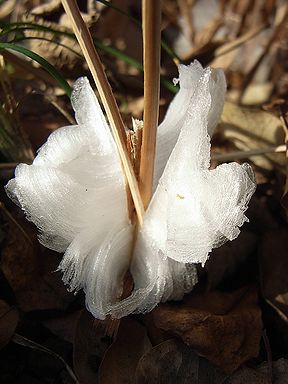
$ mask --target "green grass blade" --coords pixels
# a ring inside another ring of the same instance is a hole
[[[2,26],[2,30],[0,36],[12,32],[30,30],[36,30],[49,33],[53,33],[65,36],[73,40],[77,40],[74,34],[69,32],[61,31],[50,27],[42,26],[32,23],[16,22],[18,23],[12,23],[8,25]],[[97,48],[104,52],[125,62],[138,70],[143,71],[143,65],[138,61],[130,56],[127,55],[121,51],[109,45],[104,44],[96,39],[94,39],[94,43]],[[177,93],[179,88],[176,86],[174,86],[172,82],[162,77],[161,78],[161,84],[172,93]]]
[[[3,36],[9,33],[13,32],[29,30],[34,30],[42,32],[52,33],[60,35],[65,36],[74,40],[76,40],[76,38],[73,33],[65,31],[63,31],[53,28],[45,26],[30,22],[13,22],[15,23],[3,24],[5,23],[0,23],[1,30],[0,32],[0,36]]]
[[[15,43],[27,40],[36,40],[45,41],[62,47],[68,50],[72,53],[79,57],[81,59],[83,59],[83,56],[73,49],[68,46],[64,44],[47,38],[41,37],[27,37],[26,36],[22,37],[16,38],[9,42],[15,44]]]
[[[143,64],[138,61],[130,56],[127,55],[121,51],[109,45],[104,44],[96,39],[93,39],[94,44],[96,48],[98,48],[104,52],[105,52],[119,59],[120,59],[135,68],[141,71],[143,71]]]
[[[115,48],[107,45],[95,39],[93,39],[95,46],[104,52],[110,54],[115,57],[120,59],[130,65],[139,70],[143,72],[143,67],[142,63],[141,63],[135,59],[127,55]],[[176,93],[179,89],[179,87],[174,85],[172,82],[162,77],[160,79],[161,84],[172,93]]]
[[[4,49],[10,49],[20,53],[39,63],[58,83],[59,85],[65,92],[70,98],[72,90],[71,88],[67,82],[54,66],[53,66],[48,62],[40,56],[24,47],[9,43],[0,43],[0,51]]]
[[[120,8],[111,3],[106,0],[95,0],[110,8],[125,16],[131,20],[134,24],[141,28],[142,28],[141,22],[137,19],[127,13]],[[161,45],[162,47],[171,58],[180,62],[181,61],[179,57],[174,51],[171,47],[168,46],[168,45],[162,37],[161,41]]]

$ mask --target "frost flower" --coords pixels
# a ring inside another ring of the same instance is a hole
[[[95,317],[102,319],[107,315],[119,318],[128,314],[149,311],[161,301],[183,298],[184,293],[191,291],[197,280],[195,263],[204,264],[211,250],[238,236],[240,227],[247,219],[244,214],[255,187],[253,172],[248,164],[223,164],[209,171],[210,153],[210,137],[216,125],[223,107],[226,85],[223,71],[219,69],[204,68],[196,61],[189,66],[179,66],[180,90],[172,102],[162,123],[158,128],[153,198],[144,217],[144,223],[139,232],[133,249],[133,227],[129,220],[125,184],[118,153],[109,128],[96,98],[86,78],[80,78],[75,84],[72,96],[72,104],[75,111],[77,125],[65,127],[53,132],[39,151],[32,165],[21,164],[16,168],[15,177],[7,184],[7,193],[24,210],[28,219],[36,224],[40,231],[39,240],[44,246],[59,252],[65,252],[59,267],[63,272],[63,280],[74,290],[84,289],[87,307]],[[124,275],[129,267],[132,254],[130,269],[134,282],[134,290],[128,298],[120,300]]]

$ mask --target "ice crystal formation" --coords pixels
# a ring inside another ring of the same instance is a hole
[[[113,137],[97,100],[86,78],[81,78],[76,81],[72,95],[72,103],[78,125],[61,128],[51,134],[47,141],[40,149],[32,165],[21,164],[16,168],[15,177],[7,184],[7,193],[24,210],[28,219],[35,223],[40,231],[39,240],[44,246],[59,252],[65,252],[59,268],[63,273],[63,280],[73,290],[84,289],[87,307],[96,318],[104,319],[107,314],[117,318],[130,314],[149,311],[161,301],[180,299],[197,283],[196,263],[204,264],[212,249],[238,236],[240,226],[246,221],[245,210],[255,187],[253,172],[248,164],[233,163],[221,165],[209,171],[210,155],[210,139],[223,107],[226,86],[224,74],[221,69],[202,68],[196,60],[192,65],[179,67],[179,77],[180,89],[171,104],[164,120],[158,128],[153,197],[144,217],[144,223],[139,232],[133,249],[133,226],[129,220],[124,176]],[[134,290],[128,298],[120,300],[124,275],[129,266],[134,282]]]

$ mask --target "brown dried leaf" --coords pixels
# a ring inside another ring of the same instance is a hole
[[[140,324],[136,321],[129,317],[122,319],[120,325],[116,341],[108,349],[101,364],[99,371],[99,383],[102,384],[127,384],[135,384],[135,372],[139,360],[143,355],[145,353],[151,349],[151,344],[147,335],[145,327]]]
[[[225,137],[231,140],[237,148],[244,151],[249,150],[284,144],[284,133],[280,119],[273,115],[267,112],[243,107],[240,107],[229,102],[226,101],[221,118],[221,128]],[[260,167],[270,170],[276,165],[284,171],[286,162],[285,154],[281,153],[275,153],[258,156],[254,156],[250,160]]]
[[[16,1],[17,0],[12,0],[8,1],[5,1],[0,3],[0,18],[3,20],[15,9]]]
[[[206,384],[220,384],[224,383],[226,376],[220,372],[214,367],[208,363],[205,359],[200,358],[187,346],[178,340],[172,339],[157,345],[144,355],[142,357],[139,361],[136,372],[136,383],[139,384],[199,384],[197,383]]]
[[[1,300],[0,301],[0,349],[2,349],[10,340],[14,333],[17,326],[19,317],[18,312],[15,308],[9,306],[5,301]]]
[[[236,372],[230,377],[229,377],[225,384],[241,384],[245,383],[250,384],[271,384],[273,381],[273,384],[288,384],[288,378],[287,374],[288,370],[288,361],[282,358],[272,363],[272,381],[270,375],[270,370],[269,363],[265,362],[255,369],[248,367],[243,367]]]
[[[273,384],[288,384],[288,374],[287,376],[288,369],[288,360],[283,358],[280,359],[272,363],[272,376]],[[268,375],[268,369],[269,371],[268,363],[264,362],[266,363],[261,364],[259,368],[257,369],[259,373],[259,374],[263,374]],[[245,383],[249,382],[246,379]],[[233,383],[231,384],[235,384],[237,383]]]
[[[81,57],[82,53],[80,48],[77,42],[66,36],[61,36],[37,30],[25,30],[25,36],[32,39],[26,41],[28,46],[32,51],[45,58],[48,62],[65,71],[66,75],[77,76],[86,71],[85,62]],[[21,22],[31,22],[46,27],[59,30],[59,26],[62,31],[71,32],[71,23],[69,19],[61,5],[61,0],[52,0],[51,2],[39,4],[28,11],[26,3],[25,11],[21,15]],[[105,6],[99,2],[90,0],[81,1],[79,5],[83,19],[90,26],[95,23],[100,15],[101,11]],[[49,41],[38,39],[44,37]]]
[[[243,383],[252,384],[271,384],[268,376],[267,373],[258,372],[258,370],[250,368],[245,366],[240,369],[225,381],[225,384],[245,384]]]
[[[139,361],[136,372],[136,384],[143,384],[217,384],[271,384],[269,363],[266,362],[255,368],[244,366],[229,376],[219,371],[205,359],[198,356],[187,346],[178,340],[170,339],[157,345],[144,355]],[[288,384],[287,376],[288,360],[281,359],[272,363],[272,371],[273,383],[278,384]]]
[[[273,90],[274,84],[271,82],[266,82],[262,83],[257,83],[255,84],[253,83],[248,86],[243,96],[242,100],[242,104],[247,105],[259,105],[263,104],[268,101],[270,97]]]
[[[270,365],[266,362],[255,368],[244,366],[229,376],[219,371],[205,359],[198,356],[187,346],[178,340],[174,339],[170,339],[157,345],[144,355],[139,361],[136,372],[136,384],[210,384],[271,384],[270,373]],[[288,384],[287,376],[288,360],[281,359],[272,363],[272,371],[273,383],[278,384]]]
[[[36,310],[53,309],[65,309],[74,298],[73,294],[68,293],[61,279],[61,273],[55,272],[60,260],[58,254],[42,247],[36,238],[35,231],[29,224],[25,223],[23,217],[23,221],[17,226],[10,221],[10,225],[6,243],[2,251],[1,262],[0,266],[5,276],[14,292],[16,297],[17,305],[25,312]]]
[[[257,303],[257,293],[256,288],[249,286],[231,293],[227,293],[214,291],[203,295],[191,295],[186,297],[183,304],[179,305],[171,304],[163,304],[158,306],[153,312],[153,316],[156,326],[168,332],[179,337],[187,344],[193,348],[199,355],[203,356],[217,366],[227,372],[233,372],[242,364],[249,359],[258,355],[259,347],[262,331],[261,311]]]

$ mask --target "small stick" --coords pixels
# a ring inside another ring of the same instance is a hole
[[[161,35],[161,0],[143,0],[142,5],[143,44],[144,81],[144,122],[142,136],[142,141],[139,180],[139,187],[145,210],[150,202],[152,194],[154,166],[156,145],[156,137],[158,121],[159,107],[160,79],[160,57]]]
[[[265,29],[269,25],[265,24],[261,24],[239,37],[232,41],[225,44],[224,44],[215,50],[214,55],[214,59],[226,54],[239,47],[255,37]]]
[[[11,340],[15,343],[26,347],[46,353],[57,359],[59,359],[65,367],[70,376],[76,384],[80,384],[74,373],[72,369],[66,362],[63,357],[51,350],[19,334],[15,333],[12,338]]]
[[[245,159],[250,157],[257,156],[269,153],[282,153],[287,151],[287,146],[285,145],[280,145],[278,146],[274,146],[262,148],[246,151],[238,151],[232,152],[225,154],[215,154],[211,156],[211,159],[217,161],[222,162],[234,160]]]
[[[0,163],[0,170],[11,170],[15,168],[16,168],[19,163],[14,162],[12,163]],[[25,163],[28,164],[28,163],[29,162]]]
[[[90,34],[87,27],[84,22],[80,13],[79,9],[75,0],[61,0],[66,13],[69,17],[71,21],[73,29],[93,77],[100,95],[104,107],[113,133],[115,142],[117,146],[122,163],[123,169],[129,186],[139,222],[142,225],[143,221],[144,210],[142,201],[134,171],[126,148],[126,137],[125,128],[115,99],[105,73],[103,69],[102,64],[94,45]]]

